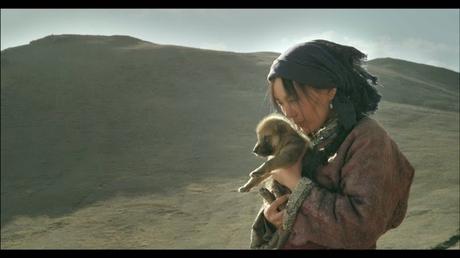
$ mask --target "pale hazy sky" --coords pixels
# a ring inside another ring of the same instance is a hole
[[[254,52],[263,51],[282,52],[296,43],[321,38],[353,46],[368,54],[368,59],[383,57],[393,57],[447,68],[459,72],[459,23],[460,9],[31,9],[1,9],[1,49],[27,44],[31,41],[52,34],[128,35],[158,44],[168,44],[237,52]]]

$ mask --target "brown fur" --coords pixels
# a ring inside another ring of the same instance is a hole
[[[259,167],[250,173],[250,178],[246,184],[239,188],[239,192],[248,192],[254,187],[260,184],[261,182],[270,177],[270,172],[275,169],[288,167],[293,165],[299,159],[305,148],[310,149],[310,142],[308,138],[299,132],[296,128],[296,126],[284,117],[277,114],[270,114],[259,122],[256,131],[258,140],[253,151],[256,155],[264,157],[274,156],[265,162]],[[281,185],[274,181],[272,187],[276,197],[283,194],[280,190]]]

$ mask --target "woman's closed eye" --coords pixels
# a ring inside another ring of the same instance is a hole
[[[296,98],[289,98],[288,100],[287,98],[287,103],[289,104],[293,104],[298,102],[298,99]],[[281,107],[285,105],[279,101],[276,101],[276,104]]]
[[[286,101],[291,104],[293,103],[297,103],[298,101],[298,99],[294,98],[290,98]]]

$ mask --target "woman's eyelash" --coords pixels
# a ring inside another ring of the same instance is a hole
[[[287,100],[288,103],[297,102],[298,100],[298,98],[294,97],[289,97]]]

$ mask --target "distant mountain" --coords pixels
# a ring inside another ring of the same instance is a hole
[[[384,100],[394,102],[452,111],[459,111],[459,73],[447,69],[390,58],[383,58],[371,60],[367,63],[369,71],[378,76],[383,88],[379,88]]]
[[[120,83],[119,77],[133,81],[140,87],[157,82],[166,82],[166,84],[176,84],[186,80],[190,77],[194,79],[187,89],[205,88],[209,80],[229,80],[230,87],[239,87],[243,90],[259,90],[264,87],[247,87],[247,84],[265,85],[265,76],[271,63],[279,54],[272,52],[258,52],[246,54],[216,51],[166,45],[159,45],[128,36],[59,35],[51,35],[31,42],[27,45],[8,49],[2,51],[2,90],[12,84],[11,80],[17,80],[13,85],[22,84],[39,71],[43,71],[43,78],[37,77],[34,85],[45,83],[49,88],[57,82],[57,77],[72,84],[77,83],[84,87],[88,82],[82,83],[77,81],[84,78],[97,81],[104,79],[107,84]],[[445,110],[458,111],[459,85],[459,73],[442,68],[390,58],[379,58],[367,62],[369,71],[378,76],[383,87],[379,88],[384,100],[392,102],[423,106]],[[118,76],[106,76],[114,71]],[[7,89],[4,94],[11,94]]]

